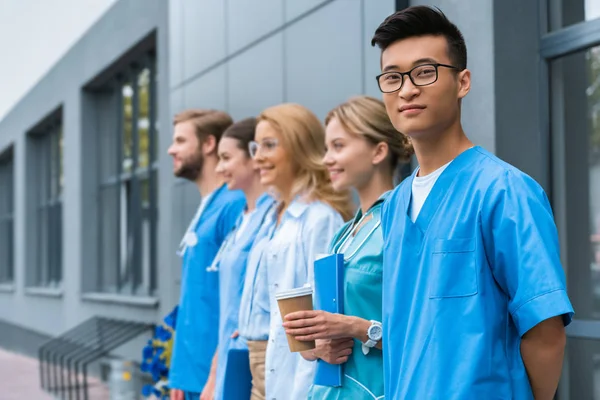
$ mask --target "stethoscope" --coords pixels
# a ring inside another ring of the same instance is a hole
[[[359,228],[361,227],[361,223],[369,216],[373,214],[375,206],[384,201],[385,199],[381,198],[372,205],[368,211],[357,220],[358,215],[361,211],[359,210],[356,215],[353,222],[340,238],[333,248],[334,253],[343,253],[350,245],[355,238]],[[354,257],[381,224],[381,220],[379,219],[352,252],[348,255],[344,254],[344,261],[347,262]]]
[[[241,223],[243,220],[244,215],[240,215],[234,227],[226,237],[223,242],[213,261],[210,266],[206,268],[206,272],[216,272],[219,270],[218,265],[222,258],[223,253],[229,246],[231,244],[235,243],[235,240],[237,232],[241,226]],[[270,211],[272,206],[264,213],[261,219],[258,229],[262,226],[266,218]],[[255,207],[255,211],[257,210]]]
[[[186,231],[181,241],[180,242],[179,247],[176,253],[178,257],[183,257],[189,247],[194,247],[198,243],[198,239],[195,230],[204,211],[209,208],[217,194],[216,192],[213,192],[207,200],[203,207],[202,204],[198,209]]]

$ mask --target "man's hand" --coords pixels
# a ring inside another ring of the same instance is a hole
[[[184,400],[184,393],[182,390],[178,389],[170,389],[170,399],[173,400]]]
[[[563,324],[562,315],[543,321],[531,329],[523,335],[521,343],[521,353],[528,375],[533,394],[536,400],[552,400],[556,392],[561,373],[566,341],[565,329]]]
[[[345,339],[323,340],[317,340],[315,352],[318,357],[331,364],[342,364],[348,361],[349,356],[352,354],[352,349],[354,345],[354,340],[346,338]]]

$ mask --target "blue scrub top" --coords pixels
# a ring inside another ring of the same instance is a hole
[[[237,231],[242,220],[243,214],[238,218],[235,228],[224,242],[213,265],[219,269],[220,317],[217,374],[214,398],[220,400],[222,396],[229,351],[231,349],[247,348],[245,339],[239,336],[236,340],[231,338],[232,334],[238,329],[238,321],[239,311],[246,271],[248,255],[253,244],[258,231],[265,220],[268,212],[274,203],[273,198],[265,194],[258,199],[255,212],[251,216],[244,230],[239,238],[235,238]],[[234,382],[236,377],[227,377],[227,382]]]
[[[384,238],[383,331],[385,397],[394,400],[430,399],[459,400],[478,399],[534,399],[520,351],[521,337],[535,325],[549,318],[562,315],[565,325],[570,322],[573,310],[566,292],[565,276],[560,262],[558,237],[549,202],[543,190],[532,178],[479,147],[474,147],[459,155],[438,178],[415,223],[410,218],[411,188],[414,174],[397,187],[383,207],[382,224]]]
[[[218,271],[207,271],[226,236],[231,232],[236,220],[245,206],[245,197],[241,191],[228,191],[224,185],[213,193],[201,215],[195,229],[197,245],[188,247],[183,255],[182,269],[181,292],[169,378],[170,387],[192,392],[201,392],[207,380],[212,360],[217,346],[219,319],[219,278]]]

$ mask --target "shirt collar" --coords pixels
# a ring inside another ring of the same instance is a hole
[[[285,213],[296,219],[301,217],[304,212],[306,211],[309,206],[309,204],[298,197],[296,197],[291,203],[286,210]]]
[[[269,194],[265,192],[260,196],[259,197],[256,202],[256,207],[259,207],[268,202],[272,202],[273,200],[273,199]]]

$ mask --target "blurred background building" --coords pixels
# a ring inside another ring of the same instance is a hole
[[[227,110],[236,119],[257,115],[263,108],[282,102],[300,102],[323,118],[329,109],[355,94],[379,95],[374,77],[379,71],[379,50],[370,46],[371,35],[382,20],[397,9],[416,4],[437,5],[463,30],[467,43],[474,87],[463,104],[465,132],[477,143],[533,176],[544,186],[552,202],[561,240],[560,247],[576,316],[570,327],[565,370],[559,393],[561,399],[600,399],[600,46],[600,0],[451,0],[429,1],[385,0],[91,0],[62,2],[0,2],[0,50],[4,54],[0,76],[0,268],[0,347],[33,355],[42,342],[96,315],[142,322],[157,322],[177,303],[180,284],[180,263],[174,251],[200,199],[195,186],[172,177],[172,165],[166,150],[170,142],[172,114],[189,107],[207,107]],[[139,358],[142,339],[118,349],[125,358]],[[46,24],[53,13],[71,16],[55,28],[35,29]]]

